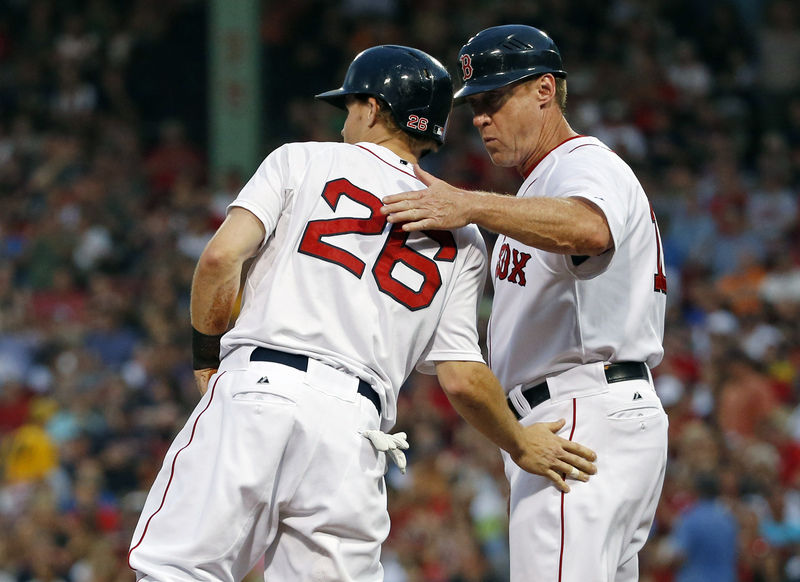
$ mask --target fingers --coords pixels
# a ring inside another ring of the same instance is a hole
[[[389,215],[386,220],[390,223],[402,223],[401,229],[406,232],[408,232],[424,230],[431,227],[433,222],[431,219],[419,219],[416,211],[408,211]]]
[[[409,232],[425,230],[432,227],[432,222],[429,218],[424,220],[404,223],[401,227],[403,231]]]
[[[559,463],[557,469],[553,468],[549,469],[544,475],[546,478],[550,479],[559,490],[565,493],[569,492],[570,488],[565,479],[570,479],[583,482],[588,482],[590,476],[585,472],[577,468],[566,463]]]
[[[412,191],[388,196],[383,199],[384,204],[380,210],[382,214],[386,215],[388,223],[403,223],[402,230],[407,232],[423,230],[431,226],[432,220],[421,218],[421,212],[412,202],[420,199],[420,191]]]
[[[408,209],[407,202],[402,202],[389,206],[385,206],[381,209],[382,213],[386,208],[388,213],[387,219],[389,223],[406,222],[411,223],[420,219],[420,214],[417,209],[409,208]],[[392,210],[393,207],[397,207],[397,210]]]
[[[580,457],[594,463],[597,457],[596,453],[592,450],[584,446],[577,442],[564,439],[561,440],[561,445],[564,450],[572,454],[574,458]],[[553,433],[556,433],[564,427],[567,422],[563,418],[556,421],[544,423]]]
[[[556,470],[563,478],[567,478],[579,481],[586,482],[590,479],[590,475],[576,467],[564,462],[557,464],[558,468]]]
[[[587,460],[591,462],[595,461],[597,457],[596,453],[592,450],[574,441],[571,441],[564,439],[562,446],[564,450],[576,456]]]
[[[551,480],[560,491],[567,493],[570,491],[570,487],[567,484],[562,475],[553,470],[549,470],[544,476]]]
[[[422,169],[418,163],[413,165],[414,172],[418,179],[423,182],[426,186],[430,186],[436,178],[431,174]]]
[[[382,201],[384,205],[381,210],[385,214],[398,212],[409,208],[409,204],[402,204],[405,202],[419,199],[421,196],[421,191],[408,191],[390,195],[383,198]]]
[[[559,459],[564,462],[567,466],[566,472],[569,473],[572,467],[574,467],[587,474],[592,475],[597,473],[597,469],[594,464],[579,456],[566,453]]]

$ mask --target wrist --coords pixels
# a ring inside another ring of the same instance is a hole
[[[511,414],[509,429],[506,434],[508,434],[506,444],[508,445],[503,447],[515,463],[525,452],[525,436],[526,438],[524,427]]]
[[[203,334],[192,326],[192,361],[194,370],[209,369],[218,369],[220,362],[220,349],[221,339],[224,334],[214,334],[216,335]]]
[[[488,214],[487,211],[491,202],[493,195],[492,193],[480,191],[464,191],[464,212],[466,215],[467,223],[475,224],[482,226]]]
[[[479,210],[479,206],[481,202],[481,195],[477,192],[466,190],[462,190],[460,192],[465,224],[475,224],[477,219],[480,214]]]

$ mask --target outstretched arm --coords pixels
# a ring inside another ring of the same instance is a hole
[[[473,223],[491,231],[506,235],[525,244],[550,252],[572,255],[598,255],[610,248],[614,242],[605,216],[594,204],[583,198],[519,198],[500,194],[459,189],[421,169],[420,165],[414,165],[416,176],[428,187],[422,190],[405,192],[385,197],[382,211],[391,223],[403,223],[403,230],[450,229]]]
[[[242,208],[234,207],[205,248],[198,262],[193,276],[190,307],[192,327],[201,334],[208,336],[218,336],[227,330],[239,290],[242,268],[245,261],[257,251],[265,235],[264,225],[250,212]],[[216,370],[213,366],[195,370],[195,380],[202,395],[207,389],[208,381]]]
[[[515,418],[508,406],[501,386],[487,366],[481,362],[449,361],[437,363],[436,369],[440,384],[457,412],[467,421],[498,446],[507,451],[515,462],[524,470],[548,478],[563,492],[570,491],[563,475],[569,475],[574,467],[579,470],[578,480],[587,481],[590,475],[596,473],[596,467],[591,463],[597,458],[594,452],[576,442],[559,437],[555,433],[564,426],[565,420],[547,423],[538,423],[524,428]]]

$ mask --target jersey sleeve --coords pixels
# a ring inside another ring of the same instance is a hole
[[[265,236],[263,243],[268,239],[275,229],[279,218],[284,208],[288,195],[293,188],[289,169],[294,165],[302,164],[302,161],[292,160],[292,150],[289,145],[284,145],[275,150],[267,156],[247,183],[243,187],[235,200],[228,206],[228,210],[233,207],[241,207],[253,213],[263,224],[265,228]]]
[[[551,174],[548,181],[548,192],[555,197],[579,197],[587,200],[599,208],[606,218],[614,244],[613,248],[603,254],[576,261],[571,257],[559,255],[552,258],[556,261],[563,262],[564,268],[580,279],[592,278],[603,272],[608,266],[620,241],[624,238],[628,215],[631,204],[630,179],[625,173],[625,165],[616,154],[601,144],[583,146],[564,157]]]
[[[477,319],[478,306],[481,299],[486,278],[487,256],[485,243],[477,228],[464,229],[468,232],[469,241],[462,252],[466,253],[466,258],[450,289],[437,327],[433,337],[416,366],[417,371],[427,374],[435,374],[435,363],[442,361],[484,361],[478,342]]]

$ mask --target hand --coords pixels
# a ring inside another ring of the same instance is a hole
[[[405,192],[385,197],[381,212],[388,216],[387,220],[391,223],[406,223],[401,227],[405,231],[416,231],[430,229],[441,230],[461,227],[469,223],[467,211],[467,193],[435,177],[422,169],[419,165],[415,163],[414,171],[417,176],[428,188],[422,190]]]
[[[407,436],[405,432],[399,432],[395,434],[391,434],[385,433],[379,430],[364,430],[361,434],[368,439],[376,450],[386,453],[397,466],[402,473],[405,474],[407,462],[405,455],[402,451],[408,449],[409,445],[407,441]]]
[[[558,421],[537,423],[524,428],[525,434],[525,444],[521,452],[514,460],[518,466],[527,471],[551,479],[558,489],[569,493],[570,489],[564,479],[568,477],[586,482],[590,476],[596,473],[596,467],[592,462],[596,460],[596,453],[576,442],[565,439],[556,434],[565,424],[565,419]]]
[[[210,379],[217,371],[217,369],[206,368],[208,369],[204,369],[194,370],[194,374],[196,385],[201,395],[205,394],[208,388],[208,384]]]

